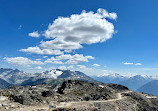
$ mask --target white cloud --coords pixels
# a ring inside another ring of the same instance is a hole
[[[31,65],[42,65],[44,64],[40,61],[33,61],[27,58],[23,57],[11,57],[9,58],[8,57],[4,58],[5,61],[12,64],[20,66],[25,66],[29,67]]]
[[[122,63],[125,65],[133,65],[135,63],[124,62],[126,63]]]
[[[88,75],[95,75],[96,77],[96,75],[105,73],[106,72],[100,69],[96,68],[92,67],[94,68],[88,67],[84,67],[86,68],[77,68],[74,70],[78,70],[82,72],[83,72]]]
[[[78,43],[74,42],[63,41],[65,40],[53,39],[55,40],[46,41],[42,41],[40,46],[43,48],[47,49],[51,49],[66,50],[79,49],[83,47]]]
[[[72,65],[67,67],[69,69],[73,69],[75,67]]]
[[[93,64],[92,66],[97,67],[101,66],[98,64]]]
[[[43,58],[48,58],[48,56],[43,56]]]
[[[60,60],[53,57],[50,57],[52,58],[48,58],[46,61],[45,59],[45,63],[52,63],[52,61]]]
[[[56,56],[56,58],[60,60],[65,60],[73,58],[72,57],[72,55],[68,54],[63,54],[65,55]]]
[[[59,66],[58,69],[65,70],[68,68],[65,66]]]
[[[18,30],[21,30],[22,29],[22,25],[19,25]]]
[[[69,53],[73,52],[72,51],[71,49],[67,49],[69,50],[64,50],[64,52]]]
[[[94,59],[94,57],[90,56],[84,56],[88,59]]]
[[[40,61],[42,59],[37,59],[35,60]]]
[[[117,14],[115,13],[108,13],[105,9],[99,8],[98,10],[98,14],[99,13],[106,18],[108,18],[116,20],[117,18]]]
[[[50,55],[59,55],[63,54],[63,52],[59,50],[43,49],[40,49],[40,48],[36,46],[37,47],[29,47],[26,49],[20,49],[21,52],[25,52],[37,54]]]
[[[67,49],[65,50],[79,49],[83,47],[82,44],[91,44],[95,43],[104,42],[109,39],[111,38],[115,31],[114,30],[114,25],[105,18],[114,19],[118,18],[116,13],[109,13],[105,10],[103,9],[99,9],[98,8],[97,13],[91,12],[93,11],[88,12],[84,11],[83,10],[81,14],[74,14],[69,17],[58,17],[53,23],[49,25],[48,29],[46,30],[44,36],[47,38],[52,39],[54,40],[46,41],[42,41],[40,46],[44,48],[53,49],[58,49],[62,50]]]
[[[87,67],[83,65],[76,65],[81,69],[83,69]]]
[[[44,60],[44,63],[52,63],[53,61],[49,59],[48,58],[45,62]]]
[[[69,55],[71,54],[66,54],[64,55],[56,56],[56,59],[63,60],[67,60],[66,64],[77,64],[81,62],[89,62],[89,59],[94,59],[94,57],[90,56],[84,56],[81,54]]]
[[[41,70],[43,68],[40,66],[38,66],[35,68]]]
[[[126,62],[122,64],[127,65],[134,65],[138,66],[139,65],[143,65],[140,63],[134,63]]]
[[[54,60],[61,60],[59,59],[54,58],[56,57],[52,57],[46,60],[56,61]]]
[[[52,61],[52,64],[63,64],[63,62],[61,61]]]
[[[65,64],[63,62],[58,59],[57,59],[53,57],[50,57],[52,58],[47,58],[49,59],[45,60],[44,64],[45,63],[58,64]]]
[[[34,31],[34,32],[27,34],[31,37],[38,38],[40,37],[40,33],[39,35],[38,31]]]
[[[141,63],[137,63],[134,65],[143,65]]]
[[[81,54],[69,55],[71,54],[62,54],[64,55],[60,55],[55,57],[48,58],[45,62],[46,63],[61,64],[77,64],[81,62],[89,62],[89,59],[94,59],[94,57],[90,56],[84,56]]]
[[[53,69],[54,70],[58,68],[55,67],[48,67],[50,68],[45,68],[44,71],[52,70]]]

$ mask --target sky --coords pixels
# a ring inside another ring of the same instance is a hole
[[[31,73],[38,72],[55,68],[75,70],[79,70],[89,75],[101,75],[109,73],[118,73],[126,75],[133,75],[137,74],[148,75],[158,75],[158,43],[157,45],[158,37],[158,13],[157,0],[84,0],[26,0],[0,0],[0,67],[5,68],[17,68]]]

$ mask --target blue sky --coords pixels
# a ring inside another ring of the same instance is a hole
[[[158,6],[157,8],[158,1],[156,0],[149,1],[149,0],[84,0],[37,0],[39,1],[31,0],[24,1],[18,0],[11,1],[1,0],[0,3],[0,24],[1,28],[0,33],[0,67],[5,67],[18,68],[30,72],[38,72],[49,69],[53,67],[60,68],[64,68],[74,70],[80,70],[88,74],[99,74],[115,72],[125,74],[137,74],[158,75],[158,43],[157,45],[158,37],[158,33],[157,29],[158,23]],[[92,17],[99,13],[103,17],[95,19],[90,19],[91,14],[88,13],[91,11],[93,12]],[[64,42],[65,47],[60,48],[59,44],[55,45],[56,42]],[[77,14],[79,18],[71,19],[72,14]],[[71,20],[69,24],[68,21],[64,21],[66,17]],[[59,26],[57,27],[53,22],[56,20]],[[73,29],[70,34],[66,29]],[[81,17],[83,13],[87,14],[85,17]],[[54,28],[48,27],[49,23]],[[62,36],[60,31],[65,31]],[[97,13],[97,9],[101,9],[101,11]],[[60,21],[57,17],[63,17]],[[96,20],[100,20],[101,22],[96,23]],[[78,22],[81,19],[86,21]],[[48,41],[53,41],[48,45]],[[66,47],[68,47],[68,52],[66,52]],[[107,25],[104,19],[108,21]],[[111,29],[113,25],[115,29]],[[48,31],[47,36],[45,31]],[[32,50],[27,48],[32,47]],[[63,57],[68,56],[68,59]],[[84,9],[86,12],[82,12]],[[56,33],[52,31],[56,30]]]

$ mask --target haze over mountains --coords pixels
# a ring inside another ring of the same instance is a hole
[[[152,81],[148,83],[147,83],[139,88],[138,90],[137,88],[137,92],[142,92],[150,94],[157,96],[158,96],[158,80],[154,80]]]
[[[109,74],[101,76],[92,76],[92,78],[98,81],[105,83],[112,83],[119,84],[123,85],[127,87],[131,90],[135,91],[144,92],[152,94],[157,95],[158,93],[154,94],[156,93],[151,93],[154,91],[147,89],[149,88],[145,86],[145,87],[142,86],[146,85],[144,84],[149,85],[148,83],[152,84],[156,82],[158,79],[158,77],[156,76],[139,75],[131,76],[125,76],[120,74],[114,73],[116,74]],[[150,85],[150,89],[151,88],[156,89],[154,90],[158,90],[155,86],[156,86],[156,84],[154,85]],[[142,87],[144,88],[143,89],[149,90],[147,91],[141,89],[143,88],[140,89],[138,88]]]

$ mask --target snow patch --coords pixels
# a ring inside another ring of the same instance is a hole
[[[50,71],[47,76],[50,78],[58,79],[56,78],[61,75],[63,72],[62,71],[54,70],[54,69]]]
[[[104,86],[102,85],[98,85],[99,87],[104,88]]]
[[[147,98],[152,99],[156,99],[158,97],[154,96],[146,96]]]

